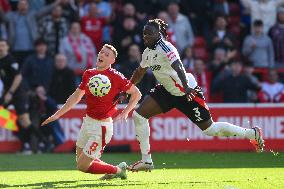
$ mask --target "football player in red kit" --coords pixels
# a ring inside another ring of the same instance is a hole
[[[125,120],[128,116],[129,112],[133,109],[141,98],[141,94],[137,88],[119,72],[111,68],[111,64],[113,64],[117,56],[117,50],[112,46],[107,44],[106,43],[98,54],[96,68],[86,70],[83,75],[81,83],[74,93],[68,98],[66,102],[57,112],[42,123],[43,126],[59,118],[79,102],[84,95],[86,95],[86,115],[83,119],[82,125],[76,144],[76,155],[77,167],[80,171],[93,174],[107,174],[101,179],[109,179],[118,177],[122,179],[126,179],[126,170],[127,164],[123,162],[116,166],[108,164],[100,160],[105,145],[110,142],[113,132],[113,121],[112,117],[116,111],[116,104],[113,102],[117,94],[124,91],[131,95],[128,105],[125,108],[114,120]],[[106,95],[101,97],[95,96],[90,92],[88,85],[89,79],[98,74],[108,77],[111,83],[111,89]]]

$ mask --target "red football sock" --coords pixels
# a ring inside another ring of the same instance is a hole
[[[113,174],[117,173],[117,167],[106,163],[100,160],[96,159],[94,160],[93,160],[87,172],[93,174]]]

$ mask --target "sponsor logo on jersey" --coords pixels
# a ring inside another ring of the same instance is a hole
[[[161,69],[161,65],[152,65],[154,66],[150,66],[150,69],[153,71],[159,71]]]

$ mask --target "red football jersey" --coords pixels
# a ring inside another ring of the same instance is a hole
[[[121,73],[115,70],[115,69],[110,68],[108,69],[103,71],[99,71],[96,69],[89,69],[84,72],[82,79],[82,81],[79,86],[80,89],[85,91],[87,109],[86,107],[86,114],[90,117],[94,119],[104,119],[110,117],[114,116],[113,115],[116,111],[116,104],[113,103],[113,101],[117,94],[118,94],[123,91],[124,92],[128,90],[132,85],[131,81],[130,81],[124,77]],[[109,79],[111,83],[111,88],[108,94],[102,97],[97,97],[92,94],[89,90],[88,83],[90,78],[96,75],[101,74],[107,76]]]
[[[105,26],[106,22],[104,18],[92,18],[88,16],[86,16],[82,18],[81,21],[82,32],[83,32],[92,39],[93,43],[94,43],[97,50],[98,51],[102,48],[103,44],[102,45],[103,33],[103,27]]]

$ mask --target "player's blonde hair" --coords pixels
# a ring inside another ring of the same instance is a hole
[[[116,59],[118,54],[116,48],[113,46],[109,44],[104,44],[103,47],[105,47],[111,50],[112,50],[113,54],[114,53]]]

